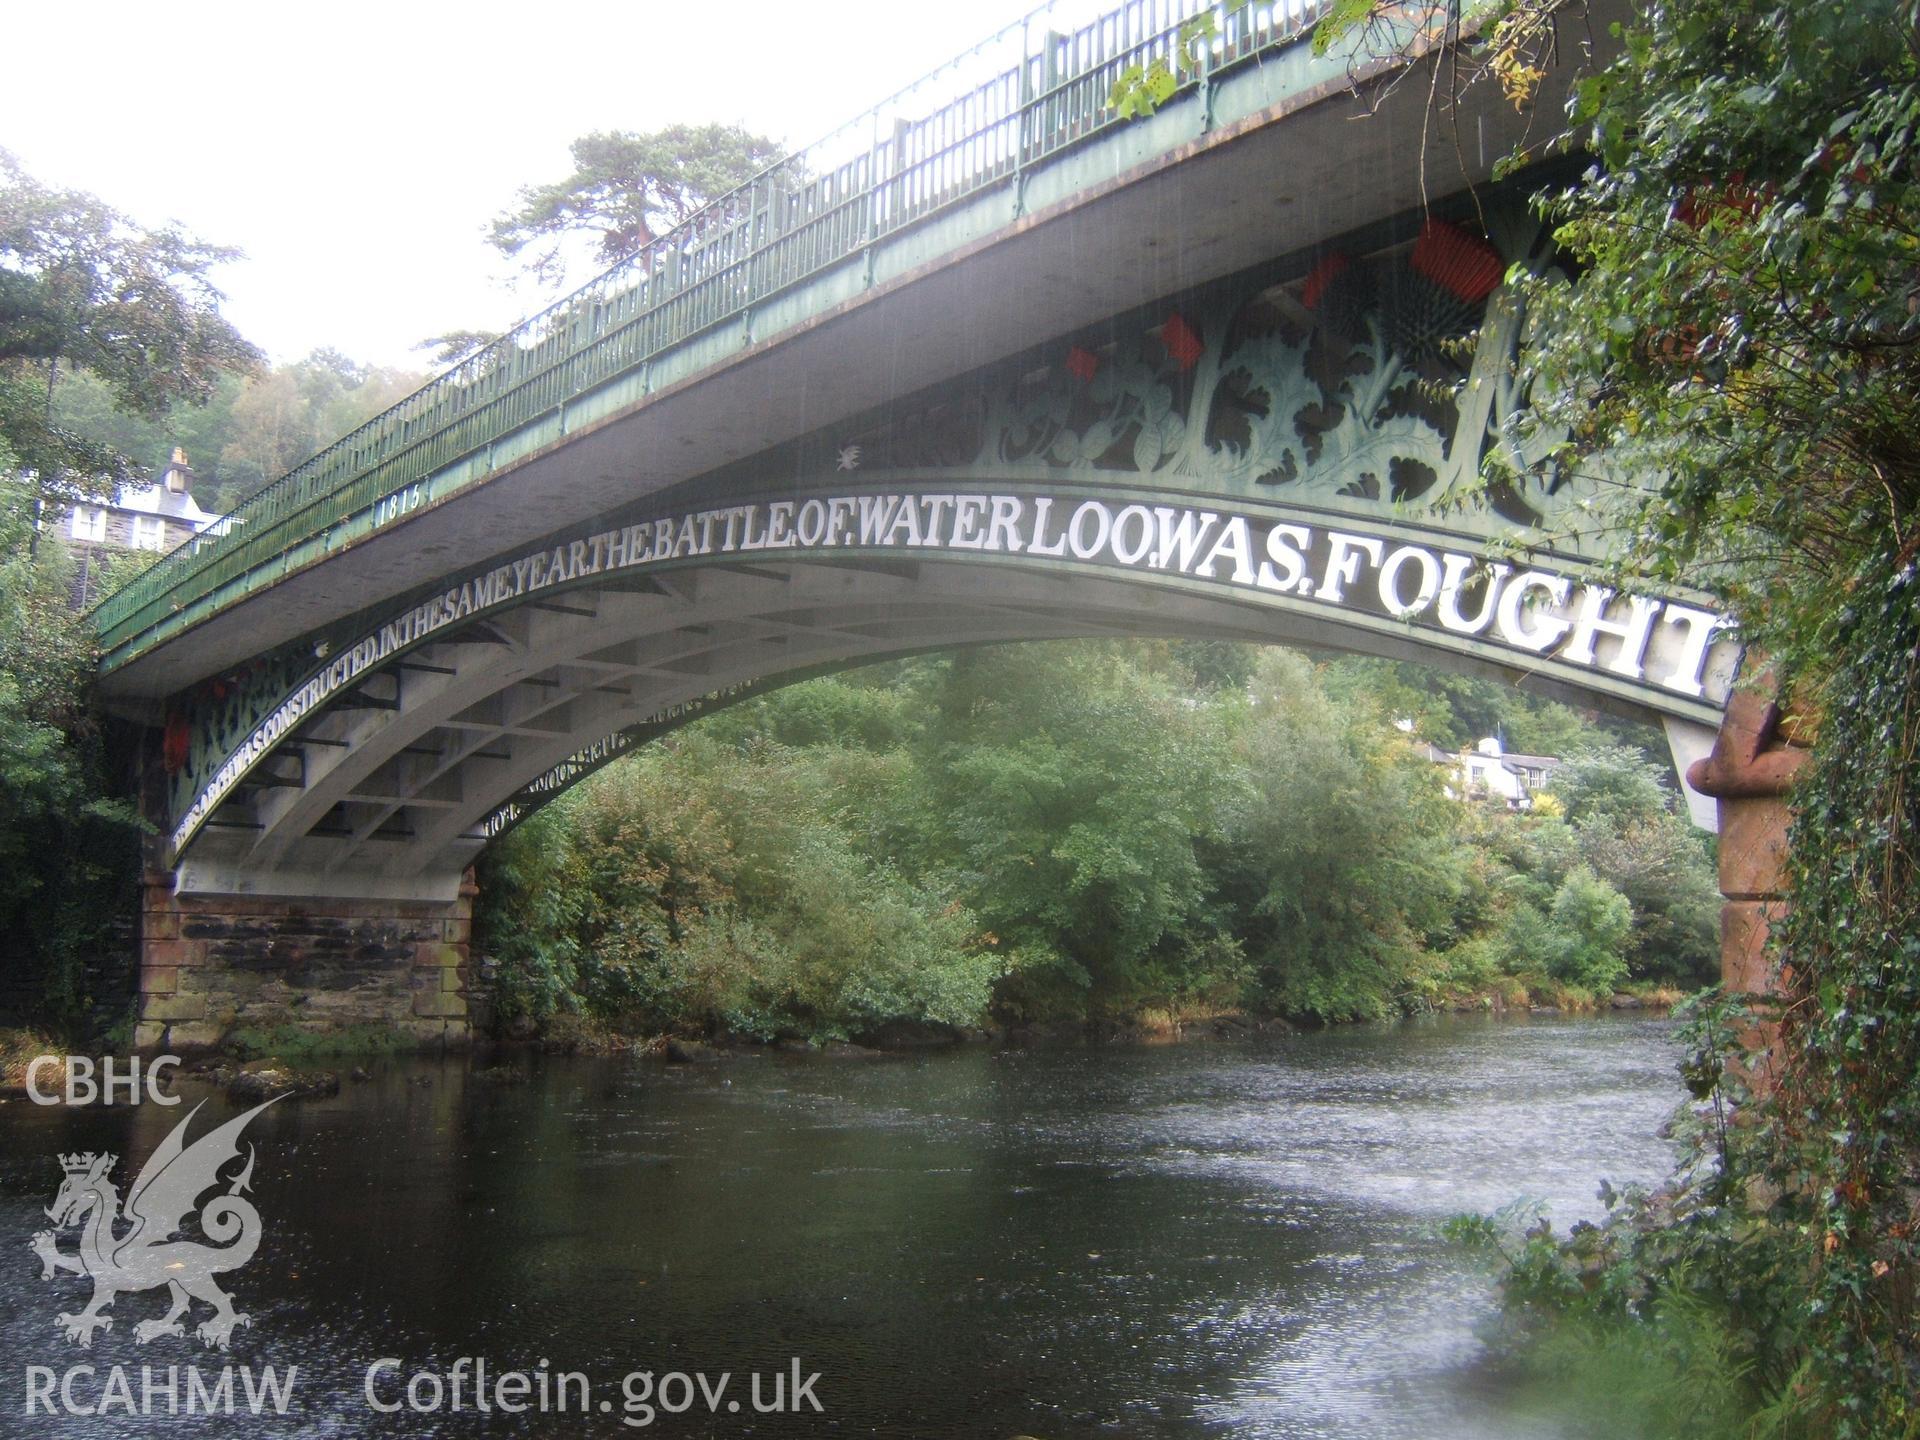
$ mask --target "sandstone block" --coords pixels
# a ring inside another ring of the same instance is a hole
[[[1790,809],[1780,797],[1726,800],[1720,803],[1719,882],[1722,894],[1731,900],[1755,900],[1773,898],[1785,891]]]
[[[141,952],[143,966],[177,968],[185,962],[190,947],[184,941],[177,939],[166,940],[143,937]]]
[[[415,994],[413,1004],[414,1015],[424,1018],[465,1018],[467,1014],[467,1002],[462,995],[440,991],[422,991]]]
[[[175,1024],[168,1026],[165,1044],[169,1050],[179,1052],[215,1048],[225,1037],[225,1027],[214,1021],[195,1021]]]
[[[1767,948],[1771,926],[1786,914],[1786,905],[1776,901],[1730,901],[1722,908],[1722,980],[1729,992],[1768,996],[1779,989],[1777,961]]]
[[[446,1045],[464,1044],[467,1027],[463,1020],[452,1021],[436,1019],[413,1019],[401,1023],[398,1028],[412,1038],[420,1049],[424,1050]]]
[[[166,1021],[186,1021],[201,1020],[207,1017],[207,1002],[205,996],[153,994],[142,996],[140,1014],[141,1020]]]

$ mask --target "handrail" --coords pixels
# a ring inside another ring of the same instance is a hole
[[[109,650],[355,514],[667,351],[934,213],[1009,178],[1118,121],[1109,99],[1115,81],[1131,65],[1177,64],[1181,27],[1210,9],[1216,26],[1204,49],[1208,74],[1302,35],[1328,0],[1279,0],[1237,5],[1231,0],[1128,0],[1073,28],[1053,28],[1074,0],[1051,0],[831,134],[713,200],[668,232],[239,503],[220,532],[193,537],[100,601],[92,613],[97,633]],[[934,104],[927,92],[970,80],[971,86]]]

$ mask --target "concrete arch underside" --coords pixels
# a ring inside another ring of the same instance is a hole
[[[1230,639],[1406,658],[1527,685],[1540,692],[1629,712],[1639,708],[1534,666],[1434,647],[1430,636],[1393,626],[1362,627],[1214,589],[1170,586],[1162,581],[953,560],[757,559],[711,563],[607,585],[577,587],[444,631],[366,676],[293,729],[212,814],[177,865],[180,891],[446,900],[490,837],[489,819],[535,781],[610,736],[783,676],[940,648],[1023,640],[1127,636]]]

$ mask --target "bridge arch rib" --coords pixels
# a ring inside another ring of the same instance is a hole
[[[1718,722],[1738,653],[1722,619],[1687,596],[1619,595],[1570,556],[1502,557],[1483,537],[1313,510],[1126,486],[1036,485],[1026,478],[973,489],[935,488],[921,472],[771,499],[713,500],[560,535],[312,647],[302,671],[268,674],[235,725],[186,772],[170,840],[182,890],[442,895],[487,841],[626,741],[776,678],[927,649],[998,641],[1140,634],[1263,641],[1428,660],[1636,714],[1707,728]]]

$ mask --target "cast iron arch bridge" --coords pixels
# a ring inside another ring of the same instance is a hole
[[[912,92],[744,187],[242,505],[229,532],[176,552],[97,611],[108,701],[159,734],[156,871],[174,893],[450,903],[483,846],[596,765],[698,713],[798,675],[941,647],[1044,638],[1152,634],[1274,642],[1430,661],[1666,723],[1682,759],[1706,751],[1739,659],[1731,628],[1696,594],[1621,593],[1604,579],[1611,548],[1600,484],[1554,465],[1557,437],[1523,426],[1525,317],[1508,270],[1555,277],[1555,254],[1522,199],[1541,172],[1494,187],[1490,167],[1537,121],[1493,96],[1429,126],[1427,78],[1444,45],[1414,61],[1314,55],[1305,37],[1320,0],[1218,8],[1179,94],[1146,121],[1117,116],[1109,92],[1127,66],[1177,58],[1193,33],[1191,0],[1136,0],[1078,25],[1039,11],[936,76],[948,99]],[[1555,70],[1538,104],[1557,105],[1568,73]],[[1490,455],[1508,482],[1481,484]]]

